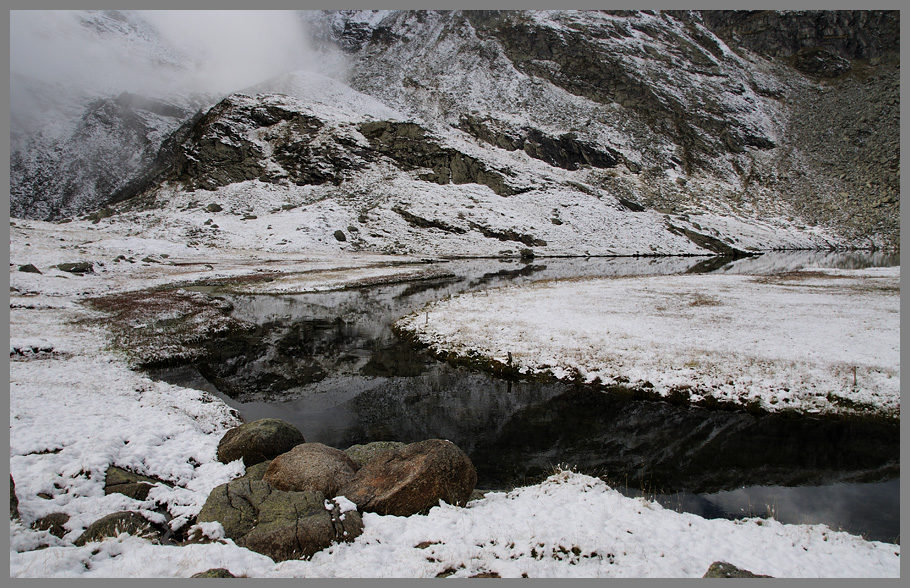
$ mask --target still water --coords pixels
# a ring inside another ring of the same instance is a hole
[[[900,264],[898,257],[881,254],[772,253],[731,262],[696,258],[606,258],[517,261],[455,261],[444,264],[450,278],[301,295],[251,296],[219,294],[234,303],[234,315],[259,325],[255,332],[225,344],[206,362],[154,372],[155,377],[219,394],[248,421],[266,417],[280,418],[296,425],[309,441],[341,448],[377,440],[415,441],[430,438],[449,438],[468,454],[478,470],[478,488],[503,489],[541,480],[559,465],[601,477],[628,495],[647,494],[666,506],[708,517],[773,516],[782,522],[821,523],[875,540],[899,540],[899,424],[868,421],[764,416],[629,399],[565,383],[512,382],[440,362],[396,338],[389,326],[399,317],[419,310],[428,302],[467,291],[481,297],[486,289],[508,284],[588,276],[672,274],[690,272],[773,273],[809,267],[862,267]]]

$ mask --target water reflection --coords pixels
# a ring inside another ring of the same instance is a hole
[[[260,325],[255,333],[230,341],[222,341],[207,361],[156,373],[162,379],[220,394],[248,420],[266,417],[282,418],[300,427],[307,439],[340,448],[375,440],[415,441],[428,438],[448,438],[464,449],[477,466],[480,487],[502,488],[542,479],[557,464],[571,465],[586,473],[603,476],[616,486],[647,490],[709,515],[730,516],[765,499],[756,488],[800,486],[800,493],[777,499],[783,516],[812,517],[822,502],[830,507],[820,522],[868,533],[896,536],[893,527],[881,526],[849,497],[858,487],[880,506],[886,520],[898,521],[897,485],[881,482],[899,477],[899,425],[876,422],[822,420],[753,415],[634,400],[561,383],[509,382],[441,363],[395,338],[390,323],[430,302],[463,292],[482,297],[487,288],[545,279],[554,280],[591,276],[672,274],[707,270],[735,273],[773,273],[811,267],[862,267],[899,264],[897,256],[832,253],[776,253],[730,261],[699,258],[606,258],[520,261],[460,260],[445,264],[454,277],[333,292],[274,296],[224,296],[234,302],[234,315]],[[795,497],[815,496],[805,504]]]

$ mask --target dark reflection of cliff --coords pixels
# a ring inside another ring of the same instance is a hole
[[[749,485],[817,485],[843,481],[878,481],[899,476],[899,425],[841,420],[817,420],[776,415],[758,417],[742,412],[715,412],[693,407],[681,407],[659,402],[639,402],[583,389],[570,389],[549,401],[519,410],[496,435],[478,440],[473,447],[472,457],[481,477],[496,485],[523,478],[533,479],[551,471],[554,464],[563,463],[616,482],[666,492],[712,492]]]

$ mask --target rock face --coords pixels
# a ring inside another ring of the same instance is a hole
[[[160,530],[140,514],[132,511],[125,511],[108,515],[92,523],[73,543],[77,546],[82,546],[89,542],[100,541],[109,537],[116,537],[122,533],[155,540],[160,537]]]
[[[317,491],[330,498],[337,496],[338,490],[353,478],[358,466],[345,452],[319,443],[304,443],[274,458],[261,479],[277,489],[285,491]]]
[[[69,135],[51,140],[38,136],[23,148],[11,153],[11,215],[52,220],[100,208],[116,200],[118,192],[134,177],[142,173],[154,161],[163,138],[175,130],[193,114],[193,104],[180,105],[123,92],[118,96],[91,101]]]
[[[336,542],[354,540],[363,530],[362,518],[355,510],[342,513],[337,504],[326,500],[321,492],[286,492],[274,489],[265,481],[249,481],[241,479],[216,487],[212,492],[197,517],[198,522],[220,522],[224,528],[226,537],[233,539],[237,544],[279,561],[308,557]]]
[[[303,434],[293,426],[279,419],[260,419],[230,430],[220,440],[217,451],[218,460],[224,464],[242,458],[246,467],[271,459],[290,450],[297,445],[305,442]]]
[[[477,480],[475,469],[467,455],[451,442],[437,439],[432,439],[415,443],[377,455],[357,472],[351,481],[340,490],[340,494],[357,504],[358,508],[366,511],[399,516],[406,516],[427,511],[442,500],[450,504],[463,505],[469,499]]]
[[[706,578],[765,578],[773,576],[755,574],[749,571],[732,565],[726,562],[722,562],[718,561],[711,564],[703,577]]]

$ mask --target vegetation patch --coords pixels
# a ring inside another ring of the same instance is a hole
[[[113,336],[113,346],[124,352],[134,366],[143,368],[162,367],[190,362],[207,356],[212,345],[239,332],[247,332],[255,329],[254,325],[231,317],[232,304],[223,299],[181,289],[153,289],[143,291],[122,293],[90,299],[86,304],[109,315],[107,326]]]

